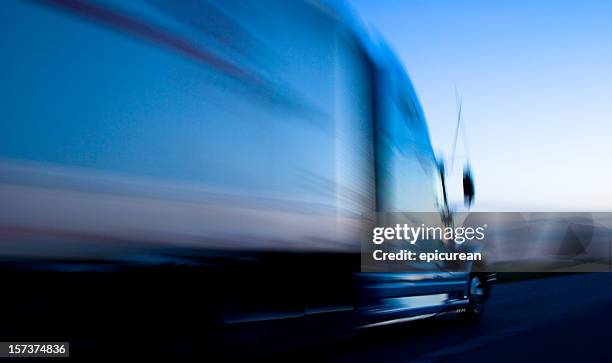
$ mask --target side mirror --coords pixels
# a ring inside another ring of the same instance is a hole
[[[470,168],[466,167],[463,174],[463,186],[464,202],[466,206],[470,207],[473,202],[475,193],[473,179]]]

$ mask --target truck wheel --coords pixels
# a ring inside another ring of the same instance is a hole
[[[480,320],[484,313],[486,298],[486,281],[484,281],[482,276],[475,274],[470,276],[470,279],[468,289],[468,297],[469,301],[465,311],[460,316],[461,319],[469,322],[476,322]]]

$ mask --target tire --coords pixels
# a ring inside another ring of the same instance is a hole
[[[466,307],[465,311],[460,314],[459,318],[467,322],[477,322],[481,320],[484,313],[487,296],[487,282],[483,275],[479,274],[471,274],[468,284],[468,304]]]

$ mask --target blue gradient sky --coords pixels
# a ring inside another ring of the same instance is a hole
[[[362,18],[385,37],[407,67],[427,116],[435,152],[450,158],[456,117],[455,83],[463,97],[463,111],[469,138],[469,147],[477,186],[477,210],[612,211],[612,20],[612,1],[603,0],[575,1],[486,1],[466,0],[458,1],[426,0],[397,1],[389,0],[351,0],[350,2]],[[464,155],[463,147],[459,145],[459,154]]]

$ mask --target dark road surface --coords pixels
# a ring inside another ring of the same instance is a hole
[[[300,357],[315,362],[518,362],[526,361],[584,362],[612,362],[612,273],[573,275],[501,284],[495,286],[483,320],[475,325],[464,324],[452,319],[437,319],[368,331],[356,337],[299,353]]]

